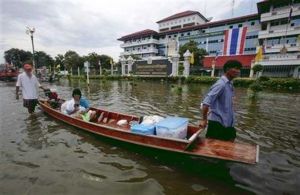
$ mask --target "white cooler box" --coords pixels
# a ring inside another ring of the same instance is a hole
[[[167,118],[161,121],[156,124],[156,134],[157,136],[166,137],[172,138],[185,139],[187,135],[188,121],[188,119],[186,118],[174,117],[167,117]]]

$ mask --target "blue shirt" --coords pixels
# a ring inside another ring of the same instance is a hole
[[[86,109],[90,107],[89,104],[88,100],[83,97],[81,97],[80,100],[80,106],[84,107]]]
[[[234,121],[233,102],[234,90],[232,82],[228,80],[226,76],[222,76],[210,89],[208,93],[204,99],[202,103],[205,105],[209,106],[210,110],[210,112],[208,116],[208,120],[216,121],[220,123],[225,127],[233,127],[234,125]]]

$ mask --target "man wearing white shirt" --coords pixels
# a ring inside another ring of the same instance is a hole
[[[36,77],[32,72],[32,65],[28,64],[26,64],[22,67],[24,68],[24,72],[18,75],[18,77],[16,85],[16,99],[19,99],[19,89],[21,86],[22,90],[23,102],[23,106],[27,108],[29,113],[32,114],[35,110],[35,108],[38,102],[38,88],[42,88],[44,90],[46,89],[42,86],[41,86]]]

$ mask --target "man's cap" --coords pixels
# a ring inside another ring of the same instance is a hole
[[[32,69],[32,65],[28,64],[24,64],[23,68],[26,70],[28,70]]]

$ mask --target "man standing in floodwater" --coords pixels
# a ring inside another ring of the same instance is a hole
[[[18,101],[19,97],[19,89],[21,86],[22,90],[23,102],[23,106],[27,108],[29,113],[31,114],[34,113],[36,105],[37,105],[38,101],[38,88],[42,88],[44,90],[46,89],[42,86],[40,84],[38,81],[36,76],[32,73],[32,69],[33,69],[31,64],[24,64],[23,68],[24,70],[24,72],[18,75],[18,77],[16,85],[16,98]]]
[[[233,85],[232,80],[238,76],[239,76],[241,67],[240,63],[233,61],[228,61],[224,66],[224,70],[225,74],[211,87],[208,93],[205,97],[202,103],[202,110],[203,116],[200,122],[199,127],[204,129],[208,124],[207,130],[206,137],[211,138],[229,141],[233,141],[236,137],[236,130],[234,127],[234,118],[233,103],[234,89]]]

